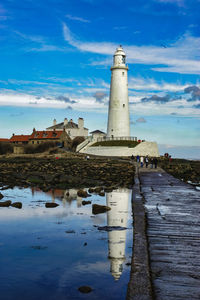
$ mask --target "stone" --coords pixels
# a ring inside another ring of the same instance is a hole
[[[94,190],[95,193],[99,194],[103,189],[102,187],[96,187]]]
[[[101,231],[105,231],[109,232],[111,231],[115,231],[118,230],[116,231],[126,230],[127,228],[126,227],[116,226],[98,226],[98,230]]]
[[[47,202],[45,204],[46,209],[47,208],[53,208],[59,206],[59,204],[50,202],[51,203]]]
[[[11,204],[11,206],[16,208],[21,209],[22,207],[22,203],[20,202],[15,202]]]
[[[91,201],[84,201],[86,200],[82,201],[82,205],[86,205],[91,204]]]
[[[103,196],[101,197],[105,196],[105,192],[101,192],[100,191],[99,196]]]
[[[9,207],[10,206],[12,202],[9,200],[8,201],[0,202],[0,207]]]
[[[66,231],[65,232],[65,233],[70,234],[74,234],[76,232],[73,230],[68,230]]]
[[[90,195],[86,192],[88,191],[81,190],[78,190],[77,193],[78,196],[84,198],[88,197]]]
[[[94,193],[94,188],[89,188],[88,191],[90,193]]]
[[[97,214],[104,213],[110,210],[111,210],[111,208],[107,206],[95,204],[93,204],[92,207],[92,212],[93,214]]]
[[[77,289],[82,293],[90,293],[92,290],[93,289],[89,286],[82,286]]]
[[[103,189],[105,190],[104,191],[108,193],[113,191],[113,188],[111,187],[107,187]]]

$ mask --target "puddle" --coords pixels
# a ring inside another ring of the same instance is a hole
[[[0,266],[1,298],[6,300],[21,299],[31,300],[42,299],[54,300],[75,299],[114,299],[125,299],[130,272],[130,258],[132,254],[132,238],[131,191],[126,189],[119,189],[107,194],[104,198],[94,194],[89,199],[93,204],[82,206],[82,197],[77,197],[77,190],[73,189],[65,191],[61,190],[56,190],[45,193],[37,189],[29,189],[14,188],[14,190],[3,190],[4,199],[23,203],[23,209],[0,207]],[[106,213],[96,215],[92,215],[92,207],[94,203],[110,206],[111,210]],[[86,295],[79,293],[78,288],[84,285],[92,287],[92,292]],[[54,202],[60,205],[54,208],[45,208],[45,202]],[[110,228],[113,230],[98,230],[98,228]]]

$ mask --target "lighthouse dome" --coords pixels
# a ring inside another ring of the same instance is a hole
[[[126,61],[125,60],[126,56],[122,46],[120,45],[116,50],[113,58],[113,62],[114,66],[125,65]]]

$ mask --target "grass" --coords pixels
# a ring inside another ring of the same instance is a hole
[[[97,142],[90,146],[93,147],[101,146],[108,147],[117,146],[128,147],[132,148],[138,145],[139,143],[137,141],[125,140],[112,140],[114,141],[110,140],[112,141],[105,141]]]

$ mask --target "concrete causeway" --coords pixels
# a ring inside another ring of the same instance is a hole
[[[139,168],[138,175],[140,186],[140,192],[143,198],[146,211],[147,225],[147,235],[149,255],[150,269],[154,298],[160,300],[171,300],[188,299],[186,300],[200,299],[200,191],[197,191],[194,187],[179,180],[168,174],[161,169]],[[138,299],[133,295],[132,299]]]

